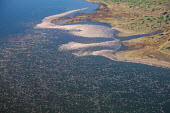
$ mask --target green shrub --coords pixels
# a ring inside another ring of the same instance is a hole
[[[170,0],[102,0],[100,1],[105,1],[118,2],[127,2],[137,4],[144,4],[147,5],[145,4],[150,5],[162,5],[169,6],[170,2]]]

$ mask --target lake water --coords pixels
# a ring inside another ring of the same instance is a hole
[[[66,12],[72,10],[84,8],[88,7],[88,9],[83,10],[67,15],[69,16],[73,16],[78,13],[91,13],[98,8],[98,5],[81,0],[0,0],[0,12],[1,16],[0,21],[0,112],[3,113],[126,113],[170,113],[170,89],[169,85],[170,79],[170,69],[134,63],[130,63],[114,61],[101,56],[83,55],[86,53],[91,54],[97,51],[106,50],[116,51],[127,48],[117,43],[109,46],[102,43],[105,42],[111,42],[121,38],[114,36],[117,31],[113,30],[108,32],[113,32],[114,37],[98,37],[92,38],[75,35],[68,30],[58,29],[41,29],[33,28],[46,17]],[[97,25],[106,27],[107,29],[111,26],[101,23],[97,23],[87,22],[85,23],[78,23],[80,24]],[[69,44],[79,45],[78,49],[65,48],[70,46],[74,46]],[[140,36],[133,36],[131,37],[124,37],[124,39],[134,38]],[[78,55],[73,53],[82,53]],[[58,49],[60,48],[64,48],[64,50]]]

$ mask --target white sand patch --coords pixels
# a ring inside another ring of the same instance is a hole
[[[106,54],[107,53],[114,53],[116,51],[112,50],[102,50],[98,51],[84,51],[86,52],[81,51],[73,53],[74,55],[79,56],[88,56],[92,55],[97,56],[102,56]]]
[[[98,37],[113,38],[114,37],[113,30],[108,27],[99,25],[85,25],[81,24],[83,25],[69,25],[63,26],[67,29],[68,28],[69,30],[73,29],[75,30],[69,32],[77,36],[87,37],[91,38]]]
[[[60,52],[61,51],[72,50],[83,49],[93,47],[102,47],[100,46],[105,47],[110,47],[114,46],[114,45],[119,43],[119,40],[115,40],[113,41],[109,41],[98,43],[94,43],[86,44],[74,42],[69,42],[68,44],[64,44],[59,47]]]
[[[112,60],[116,60],[118,59],[114,57],[113,53],[117,51],[115,50],[101,50],[99,51],[89,51],[83,52],[81,51],[73,53],[73,55],[80,57],[83,56],[102,56],[108,58]]]
[[[67,12],[51,16],[47,17],[42,20],[42,23],[38,24],[37,24],[35,28],[49,28],[60,29],[67,30],[72,34],[78,36],[86,37],[90,38],[103,37],[108,38],[112,38],[114,37],[113,32],[113,30],[106,26],[96,25],[78,24],[80,25],[57,25],[51,22],[51,21],[60,17],[62,17],[75,12],[86,9],[88,8],[84,8],[82,9],[72,10]]]

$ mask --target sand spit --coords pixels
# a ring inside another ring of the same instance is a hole
[[[98,43],[94,43],[86,44],[74,42],[69,42],[68,44],[64,44],[59,47],[59,48],[60,51],[64,51],[75,50],[79,52],[73,52],[72,54],[79,57],[82,56],[103,56],[108,58],[112,60],[116,60],[114,59],[116,58],[112,57],[112,54],[116,52],[121,46],[121,43],[120,45],[119,40],[115,40],[113,41],[109,41]],[[110,47],[110,49],[103,49],[98,51],[94,51],[93,48],[94,47]],[[91,49],[90,51],[85,49],[89,48]]]
[[[63,13],[50,16],[46,17],[42,20],[42,23],[38,24],[37,24],[35,28],[52,28],[55,27],[53,28],[58,27],[60,26],[55,26],[55,24],[51,23],[52,20],[57,19],[60,17],[66,16],[67,15],[78,11],[88,9],[86,8],[81,8],[83,9],[79,9],[68,11]]]
[[[83,49],[93,47],[102,47],[100,46],[105,47],[112,47],[119,43],[119,40],[115,40],[113,41],[109,41],[98,43],[94,43],[86,44],[74,42],[69,42],[68,44],[64,44],[59,47],[59,50],[64,51],[68,50],[72,50]]]
[[[75,56],[80,56],[78,57],[83,56],[102,56],[108,58],[112,60],[118,60],[116,58],[112,56],[114,52],[115,54],[116,50],[101,50],[99,51],[87,51],[85,52],[81,51],[73,53]]]
[[[56,24],[51,22],[51,21],[60,17],[62,17],[72,13],[77,12],[81,10],[87,9],[88,8],[84,8],[82,9],[72,10],[67,12],[51,16],[47,17],[45,17],[42,21],[42,23],[38,24],[37,24],[35,28],[50,28],[59,29],[68,30],[69,32],[70,33],[74,35],[79,36],[91,38],[102,37],[109,38],[113,38],[114,36],[113,31],[115,30],[110,29],[110,27],[98,25],[91,25],[85,24],[69,25],[56,25]]]

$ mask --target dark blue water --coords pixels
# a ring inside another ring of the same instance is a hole
[[[71,54],[71,51],[59,51],[58,49],[61,44],[66,44],[72,41],[82,43],[96,43],[106,41],[111,41],[114,39],[108,38],[90,38],[75,36],[63,30],[55,29],[34,29],[34,26],[41,21],[44,17],[79,8],[89,7],[89,9],[77,13],[86,12],[91,12],[98,7],[98,5],[81,0],[0,0],[0,12],[1,16],[0,21],[0,113],[126,113],[164,113],[170,113],[169,105],[170,99],[169,95],[170,91],[169,85],[170,77],[170,70],[164,68],[134,63],[129,63],[113,61],[101,56],[90,56],[78,57]],[[93,23],[94,24],[108,26],[100,23]],[[123,37],[126,38],[134,38],[138,36],[134,36],[132,37]],[[88,24],[93,24],[91,23],[85,23]]]

